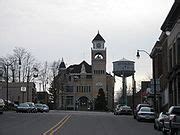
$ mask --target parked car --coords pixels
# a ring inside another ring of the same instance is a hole
[[[5,105],[4,100],[2,99],[0,99],[0,114],[3,114],[3,109]]]
[[[142,107],[151,107],[151,105],[147,104],[138,104],[136,107],[135,111],[134,109],[134,118],[135,120],[138,112],[141,108]]]
[[[37,108],[37,112],[44,112],[43,109],[43,105],[38,103],[39,104],[35,104],[36,108]]]
[[[168,131],[170,135],[176,135],[178,134],[178,130],[180,130],[180,106],[171,106],[166,114],[164,119],[163,120],[163,126],[162,130],[163,134],[166,134]]]
[[[132,114],[132,110],[130,106],[124,105],[125,106],[121,106],[119,109],[119,114]]]
[[[141,107],[141,108],[137,113],[136,119],[139,121],[143,120],[154,121],[155,119],[155,113],[153,108],[149,107]]]
[[[40,103],[34,105],[36,106],[38,112],[49,112],[49,107],[45,104],[38,104]]]
[[[122,105],[120,104],[116,105],[116,108],[114,110],[114,115],[119,115],[119,111],[121,110],[119,110]]]
[[[37,112],[37,109],[34,103],[32,102],[25,102],[29,105],[30,109],[30,112],[35,113]]]
[[[161,112],[158,117],[158,118],[155,119],[154,124],[154,128],[158,130],[162,130],[163,126],[163,122],[166,115],[165,112]]]
[[[17,112],[24,112],[28,113],[31,112],[31,107],[26,103],[22,103],[18,105],[16,111]]]
[[[45,104],[43,104],[43,111],[45,112],[49,112],[49,107]]]
[[[18,105],[9,100],[7,101],[8,100],[4,100],[5,105],[4,106],[4,110],[16,110],[16,109]]]

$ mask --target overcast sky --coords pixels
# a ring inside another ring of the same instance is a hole
[[[112,62],[124,58],[135,61],[136,75],[136,80],[146,80],[150,74],[151,76],[151,59],[145,54],[141,52],[141,58],[137,60],[136,55],[136,49],[144,49],[149,53],[161,33],[160,28],[168,13],[174,1],[175,0],[0,0],[0,56],[5,56],[11,53],[14,47],[23,47],[30,51],[41,62],[48,60],[49,62],[63,58],[67,65],[80,63],[82,60],[86,60],[90,64],[91,49],[92,45],[91,41],[96,35],[99,29],[101,36],[106,40],[107,54],[108,57],[107,62],[107,71],[112,73]]]

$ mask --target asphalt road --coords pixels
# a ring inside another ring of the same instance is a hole
[[[142,122],[138,122],[134,120],[132,116],[124,116],[126,115],[116,116],[112,113],[100,112],[85,112],[65,111],[51,111],[48,113],[22,113],[10,112],[6,112],[2,115],[0,115],[0,135],[162,135],[162,133],[153,129],[153,123]]]

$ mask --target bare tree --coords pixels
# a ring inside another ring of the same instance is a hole
[[[34,74],[34,70],[37,65],[38,65],[35,59],[30,52],[29,52],[23,48],[19,47],[15,47],[17,48],[13,49],[13,54],[9,54],[5,57],[0,58],[3,59],[4,64],[7,63],[11,63],[10,68],[12,74],[9,74],[10,80],[14,82],[18,80],[20,82],[25,82],[29,80],[29,82],[32,78]],[[6,69],[5,67],[5,71],[6,73]]]
[[[24,81],[24,73],[25,67],[24,62],[26,58],[28,52],[24,49],[26,48],[19,47],[15,47],[13,50],[13,57],[19,61],[17,62],[16,63],[16,76],[18,73],[18,79],[20,83],[21,81],[21,75],[23,78],[23,83]],[[23,74],[21,74],[22,71]]]
[[[50,68],[47,62],[47,61],[43,64],[44,65],[40,67],[38,80],[39,80],[42,85],[43,91],[46,91],[47,89],[47,85],[49,82],[50,76],[49,78],[50,74]]]

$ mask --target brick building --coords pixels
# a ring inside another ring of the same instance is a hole
[[[88,110],[89,109],[94,110],[95,101],[97,97],[97,95],[100,89],[104,91],[107,103],[107,107],[109,110],[113,110],[114,98],[114,77],[106,72],[106,65],[107,57],[106,52],[105,41],[99,33],[98,33],[94,39],[92,40],[93,46],[91,49],[91,65],[89,64],[85,61],[83,61],[79,64],[70,65],[70,66],[66,68],[64,61],[62,61],[59,67],[59,72],[55,79],[57,91],[57,101],[56,99],[57,108],[62,109],[84,110]]]
[[[24,82],[19,83],[18,81],[18,83],[14,82],[9,82],[8,85],[8,100],[12,101],[11,102],[17,103],[28,102],[26,101],[35,102],[36,100],[36,91],[35,84],[33,82],[29,82],[29,84],[25,83],[27,82],[22,83]],[[0,82],[0,98],[1,98],[5,100],[7,99],[7,83],[5,82]]]
[[[157,99],[157,105],[159,106],[159,110],[166,110],[172,105],[180,105],[180,2],[179,0],[175,0],[175,1],[171,9],[161,27],[162,32],[159,38],[159,41],[157,41],[152,50],[151,54],[155,67],[153,70],[153,74],[155,74],[155,78],[160,80],[160,93],[161,94],[157,95],[156,101]]]

